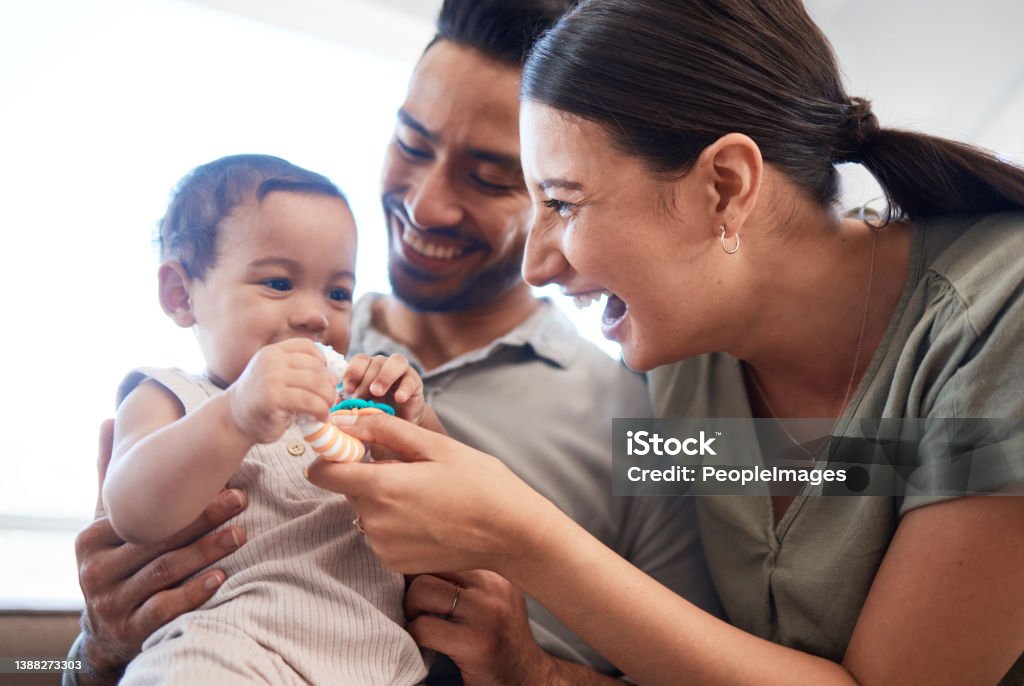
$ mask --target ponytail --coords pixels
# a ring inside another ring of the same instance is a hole
[[[912,220],[942,215],[986,213],[1024,209],[1024,169],[999,159],[994,154],[963,143],[913,132],[880,128],[863,147],[858,160],[879,181],[888,202],[890,219],[908,218]]]
[[[823,207],[836,203],[840,194],[836,164],[855,162],[864,165],[881,184],[889,202],[889,219],[1024,209],[1024,170],[968,145],[915,133],[880,128],[867,100],[846,96],[831,46],[799,0],[590,0],[566,14],[533,48],[524,68],[520,97],[600,124],[618,150],[642,160],[653,173],[685,174],[705,147],[729,131],[747,134],[758,144],[763,158]]]

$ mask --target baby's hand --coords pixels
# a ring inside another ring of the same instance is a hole
[[[323,355],[311,340],[295,338],[265,346],[254,355],[237,381],[228,388],[231,415],[240,431],[253,443],[268,443],[278,440],[291,424],[294,414],[306,414],[325,421],[335,398],[335,380],[326,368]]]
[[[433,414],[425,400],[423,383],[421,378],[404,356],[397,353],[388,357],[359,354],[348,359],[348,367],[343,379],[346,396],[380,400],[394,406],[397,416],[422,426],[427,419],[434,419]]]

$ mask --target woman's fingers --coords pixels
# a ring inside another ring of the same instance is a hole
[[[319,459],[314,460],[307,469],[306,475],[310,482],[322,488],[355,497],[365,494],[370,487],[381,478],[380,471],[399,466],[395,460],[409,463],[443,461],[456,450],[466,448],[451,439],[386,413],[366,415],[333,417],[334,422],[342,431],[374,446],[382,446],[391,460],[387,463],[335,463]]]
[[[370,486],[377,478],[377,471],[387,465],[372,463],[340,463],[327,461],[317,457],[306,470],[307,479],[313,484],[321,488],[346,495],[351,499],[357,498],[368,491]]]
[[[367,443],[383,446],[400,459],[407,462],[424,461],[442,461],[444,456],[450,451],[445,450],[445,441],[458,445],[451,439],[384,412],[367,415],[333,417],[333,421],[341,430]]]

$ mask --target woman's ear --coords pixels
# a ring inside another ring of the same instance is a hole
[[[176,261],[165,261],[158,270],[158,282],[159,298],[161,306],[167,315],[178,325],[185,328],[191,327],[195,322],[190,295],[191,281],[182,265]]]
[[[717,225],[727,224],[731,232],[740,230],[756,204],[762,183],[763,163],[759,147],[750,137],[739,133],[729,133],[718,139],[702,151],[697,162],[697,168],[701,169],[706,180],[706,189],[709,194],[715,221]]]

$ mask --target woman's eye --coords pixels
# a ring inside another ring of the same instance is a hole
[[[573,203],[562,201],[555,199],[548,199],[542,203],[547,207],[553,210],[563,217],[567,217],[571,214],[574,207]]]
[[[290,280],[279,278],[263,280],[264,285],[273,290],[280,291],[290,291],[292,287]]]
[[[352,293],[347,289],[341,288],[330,289],[328,296],[331,300],[339,302],[348,302],[352,300]]]
[[[394,141],[402,153],[411,158],[416,159],[428,159],[430,156],[430,152],[408,145],[399,138],[397,136]]]

